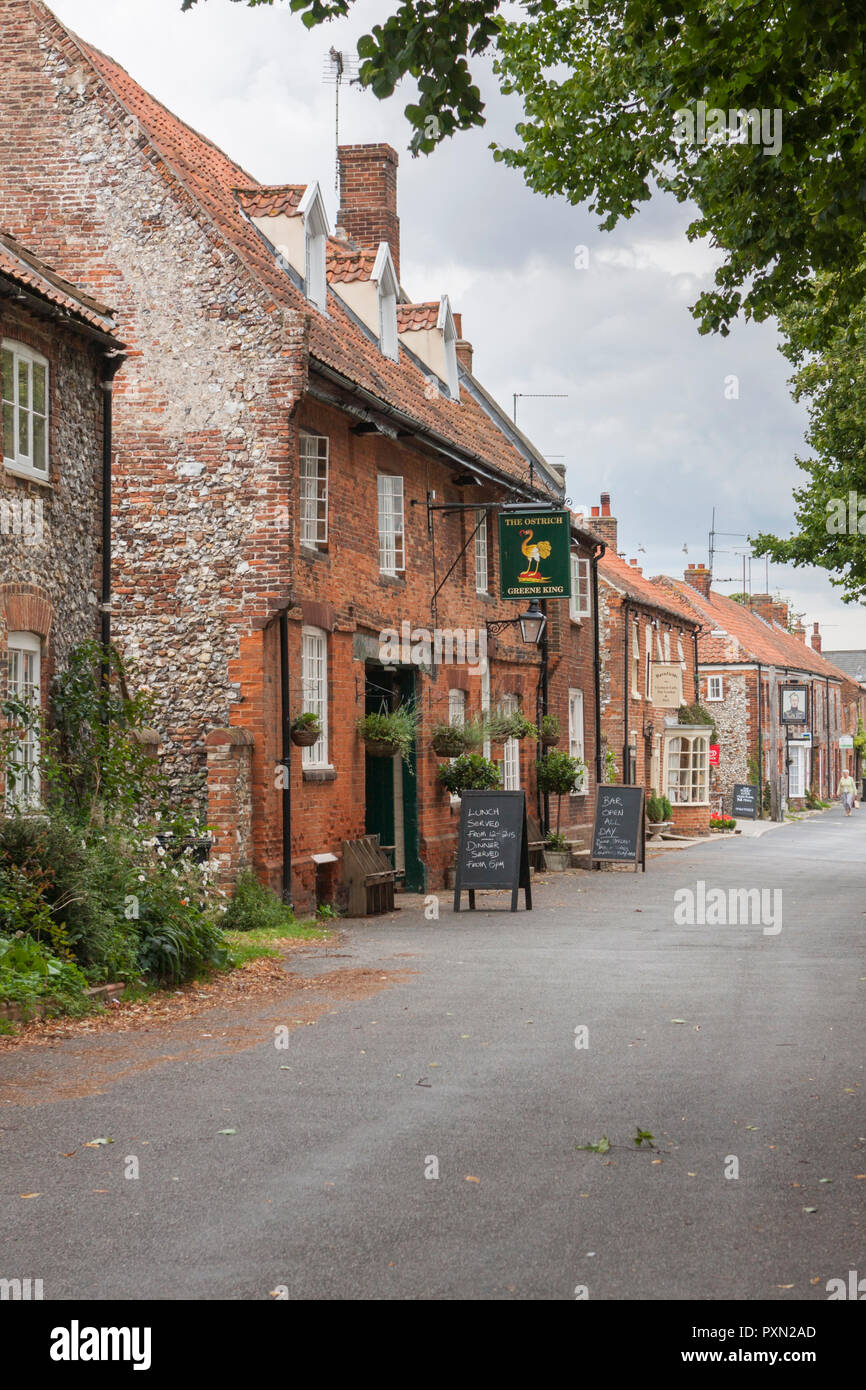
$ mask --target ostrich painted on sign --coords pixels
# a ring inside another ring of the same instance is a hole
[[[545,540],[533,541],[533,529],[526,528],[520,531],[520,535],[526,538],[521,545],[521,550],[527,561],[527,568],[518,577],[519,581],[537,584],[547,582],[547,577],[540,574],[540,562],[551,555],[551,543]]]

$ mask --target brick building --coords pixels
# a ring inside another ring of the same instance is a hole
[[[391,845],[408,887],[438,886],[454,852],[456,820],[437,781],[429,728],[489,708],[537,710],[544,654],[505,631],[491,644],[488,670],[479,662],[382,657],[382,633],[457,632],[477,652],[487,621],[515,615],[515,606],[499,602],[494,518],[503,503],[561,503],[564,482],[477,381],[471,350],[447,296],[414,304],[401,286],[395,152],[385,145],[341,148],[341,205],[333,235],[318,185],[265,187],[152,98],[120,66],[70,33],[39,0],[0,0],[4,101],[0,110],[0,219],[69,277],[113,303],[130,356],[117,388],[113,502],[115,635],[157,694],[163,758],[180,798],[195,801],[217,832],[216,854],[228,880],[248,863],[277,889],[292,881],[298,903],[332,892],[333,867],[318,867],[313,855],[339,857],[341,841],[374,829]],[[573,825],[586,824],[595,762],[594,535],[576,527],[573,564],[581,589],[569,615],[548,604],[548,705],[592,772],[568,809]],[[422,725],[411,766],[367,755],[354,730],[360,715],[416,700]],[[531,787],[535,745],[513,740],[498,750],[507,786]],[[324,732],[313,748],[293,749],[287,723],[303,710],[318,713]]]
[[[89,295],[66,281],[13,237],[0,232],[0,360],[2,367],[2,452],[0,466],[0,667],[5,695],[45,708],[52,675],[62,669],[70,649],[86,639],[98,639],[107,623],[108,575],[103,547],[104,510],[103,459],[111,424],[111,382],[122,360],[112,313]],[[32,734],[22,742],[15,781],[4,787],[0,772],[0,804],[28,805],[39,793],[36,739]]]
[[[635,558],[625,559],[618,552],[617,520],[611,513],[610,495],[602,492],[599,506],[592,508],[588,523],[608,547],[599,564],[599,615],[602,662],[600,702],[602,738],[613,777],[620,781],[669,797],[676,831],[707,831],[710,813],[709,776],[710,729],[701,725],[680,723],[680,709],[696,703],[696,637],[701,625],[684,602],[645,576]]]
[[[822,656],[816,623],[811,646],[806,642],[806,630],[793,619],[788,604],[767,594],[752,595],[748,607],[712,590],[710,571],[702,564],[688,566],[684,581],[661,580],[670,593],[678,596],[704,624],[698,643],[702,702],[713,716],[718,732],[719,762],[713,776],[712,795],[729,813],[733,784],[759,781],[763,790],[769,784],[772,808],[777,813],[780,805],[803,806],[809,789],[826,798],[834,796],[843,765],[852,766],[853,756],[839,742],[855,734],[860,693],[854,681]]]

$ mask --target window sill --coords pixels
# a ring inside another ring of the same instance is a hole
[[[320,561],[329,561],[330,557],[326,546],[320,547],[315,547],[303,542],[299,545],[299,550],[301,558],[311,562]]]
[[[336,770],[332,765],[317,767],[305,767],[303,770],[303,781],[313,783],[324,783],[336,781],[337,775]]]
[[[405,577],[400,574],[391,574],[380,571],[379,578],[380,585],[384,586],[405,587],[406,583]]]
[[[3,459],[3,469],[10,475],[23,480],[36,483],[41,486],[51,489],[53,485],[49,477],[41,473],[35,471],[31,471],[22,466],[9,462]]]

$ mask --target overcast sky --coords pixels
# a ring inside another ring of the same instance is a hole
[[[409,91],[383,103],[353,87],[340,89],[340,140],[345,143],[388,141],[400,154],[401,275],[413,301],[449,294],[475,350],[474,372],[510,412],[513,393],[566,393],[567,399],[523,399],[518,404],[518,422],[544,453],[567,466],[567,490],[575,505],[594,505],[606,489],[619,520],[620,547],[649,573],[679,574],[687,562],[706,562],[713,506],[719,533],[791,532],[793,522],[792,488],[805,480],[793,459],[804,452],[805,411],[791,402],[773,325],[738,325],[727,339],[700,336],[687,308],[710,282],[715,253],[685,240],[688,211],[661,195],[613,233],[601,233],[587,211],[530,193],[519,175],[494,163],[487,142],[508,140],[521,111],[514,100],[500,97],[483,63],[476,71],[488,102],[486,129],[457,136],[432,156],[411,159],[403,110]],[[308,32],[286,2],[252,10],[231,0],[201,0],[192,13],[180,13],[181,0],[53,0],[52,8],[66,24],[121,63],[146,88],[265,183],[320,181],[334,225],[335,87],[323,80],[329,47],[354,51],[354,41],[390,8],[383,0],[360,0],[350,20]],[[769,566],[769,587],[790,597],[808,625],[820,621],[825,649],[866,647],[863,607],[842,604],[823,571]],[[744,537],[719,534],[714,572],[724,593],[741,589]],[[751,565],[753,592],[764,590],[765,561]],[[739,398],[725,399],[726,377],[738,377]],[[588,247],[588,267],[575,269],[575,247]]]

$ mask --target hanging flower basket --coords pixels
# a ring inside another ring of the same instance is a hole
[[[312,747],[322,735],[321,725],[317,716],[311,713],[303,713],[292,722],[290,734],[293,743],[300,747]]]
[[[559,743],[561,736],[561,728],[558,720],[555,716],[545,715],[542,718],[540,728],[540,741],[544,747],[551,747],[555,746]]]
[[[392,758],[400,752],[400,745],[395,741],[366,739],[368,740],[364,740],[366,752],[371,756],[385,758]]]
[[[467,744],[464,729],[460,726],[439,725],[433,731],[431,739],[432,746],[437,755],[443,757],[457,757],[466,751]]]

